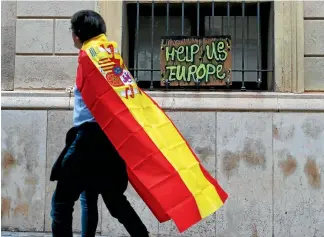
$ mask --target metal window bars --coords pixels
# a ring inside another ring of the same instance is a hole
[[[220,2],[213,0],[209,2],[202,2],[198,0],[195,2],[187,2],[183,0],[177,3],[167,1],[163,2],[159,1],[127,3],[127,10],[129,34],[129,69],[137,80],[139,86],[143,88],[156,89],[171,89],[167,81],[164,87],[160,85],[160,69],[159,65],[160,57],[160,42],[161,36],[213,36],[226,34],[231,36],[232,40],[232,67],[231,72],[233,76],[233,81],[232,86],[203,88],[210,90],[224,90],[228,89],[245,91],[248,90],[270,90],[271,80],[273,80],[274,69],[273,62],[273,45],[274,39],[273,28],[269,25],[274,23],[270,21],[271,7],[272,2],[247,2],[243,1],[239,3],[230,1]],[[202,89],[197,82],[195,88],[185,87],[171,88],[174,89]]]

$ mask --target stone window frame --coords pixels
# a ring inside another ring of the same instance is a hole
[[[274,33],[274,92],[282,92],[303,93],[304,91],[304,5],[303,1],[273,1]],[[107,33],[108,37],[115,40],[121,47],[122,53],[128,51],[127,44],[123,44],[123,39],[128,38],[126,24],[127,20],[126,7],[127,2],[123,1],[106,1],[102,0],[98,2],[98,10],[108,24]],[[114,22],[113,26],[109,25],[109,22]],[[127,64],[127,57],[124,56],[125,61]],[[200,2],[207,1],[205,0],[201,0]],[[237,0],[230,0],[237,2]]]

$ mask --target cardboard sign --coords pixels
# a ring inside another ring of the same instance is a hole
[[[165,87],[165,82],[168,81],[170,86],[195,86],[198,81],[200,86],[225,86],[227,80],[230,86],[232,83],[231,68],[232,64],[231,45],[231,40],[230,36],[216,36],[214,37],[174,37],[162,38],[160,58],[161,62],[161,85]]]

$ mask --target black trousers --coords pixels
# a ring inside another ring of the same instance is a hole
[[[67,149],[61,162],[56,189],[53,195],[51,217],[52,215],[52,232],[54,237],[72,237],[72,216],[74,204],[84,190],[101,194],[105,204],[112,216],[118,220],[126,229],[132,237],[148,237],[148,231],[143,223],[132,207],[124,194],[128,184],[128,178],[125,164],[98,124],[94,123],[86,123],[78,128],[74,140]]]

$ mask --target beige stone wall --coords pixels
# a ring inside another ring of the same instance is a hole
[[[305,39],[305,90],[318,91],[324,91],[324,1],[304,1],[304,17]]]
[[[1,54],[2,58],[1,67],[1,90],[13,90],[14,86],[15,59],[15,45],[16,36],[15,38],[16,30],[16,1],[1,1]]]
[[[126,195],[151,232],[160,236],[171,237],[179,236],[188,237],[249,237],[253,236],[272,237],[295,236],[320,237],[324,235],[324,190],[323,185],[324,155],[324,113],[228,112],[167,112],[192,147],[206,168],[220,183],[229,194],[229,199],[224,207],[180,236],[173,222],[160,224],[130,185]],[[2,153],[2,230],[31,231],[50,231],[51,218],[50,220],[51,198],[55,184],[49,181],[49,176],[52,165],[64,145],[65,133],[72,124],[72,111],[54,110],[25,111],[13,110],[2,111]],[[116,220],[112,218],[100,199],[99,206],[100,214],[98,232],[105,236],[116,237],[125,236],[125,230]],[[80,205],[78,201],[74,214],[74,231],[80,231]]]
[[[77,11],[83,9],[96,9],[97,1],[2,1],[2,23],[2,49],[4,53],[4,61],[2,67],[2,90],[41,89],[64,89],[74,84],[77,60],[77,51],[74,47],[72,41],[69,31],[71,15]]]
[[[52,89],[59,90],[72,86],[74,82],[77,51],[73,46],[69,32],[69,19],[72,14],[78,10],[83,9],[99,9],[99,4],[108,26],[108,35],[114,40],[121,44],[123,35],[126,40],[127,36],[121,26],[122,20],[122,3],[117,1],[104,4],[92,1],[2,1],[2,53],[3,57],[2,70],[2,78],[1,85],[2,91],[28,89]],[[304,8],[305,48],[304,53],[305,74],[304,74],[305,90],[320,91],[324,91],[323,65],[324,67],[324,9],[324,3],[321,1],[304,1]],[[284,64],[285,69],[282,74],[276,74],[276,84],[280,85],[286,81],[284,75],[290,72]],[[274,45],[281,45],[282,43],[276,41]],[[276,56],[277,61],[282,57]],[[285,20],[279,17],[280,21]],[[276,16],[281,15],[276,12]],[[277,68],[277,72],[282,71]],[[279,62],[277,65],[281,67]],[[295,77],[294,73],[291,77]]]

